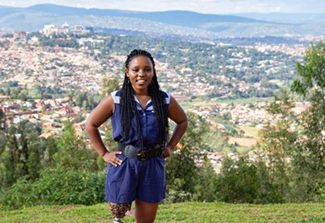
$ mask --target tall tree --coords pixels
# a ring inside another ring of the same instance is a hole
[[[212,166],[211,163],[207,157],[205,157],[203,165],[199,169],[199,175],[197,184],[195,188],[196,199],[199,201],[211,202],[216,200],[217,190],[217,175]]]
[[[267,152],[268,158],[268,165],[273,182],[273,185],[278,186],[284,199],[291,202],[302,202],[324,200],[325,176],[325,74],[325,44],[321,42],[316,45],[312,45],[306,52],[303,63],[298,62],[296,68],[298,77],[293,83],[291,87],[291,92],[301,96],[306,103],[305,109],[297,116],[292,109],[294,107],[292,99],[286,94],[280,95],[270,107],[270,112],[275,115],[276,122],[266,127],[261,133],[262,140],[260,146]]]
[[[36,180],[39,176],[39,174],[41,170],[41,142],[38,138],[36,133],[34,131],[30,133],[28,137],[28,156],[27,165],[29,178],[32,180]]]
[[[297,150],[294,157],[295,168],[296,172],[301,174],[302,177],[295,179],[305,185],[305,189],[310,192],[311,196],[307,197],[314,200],[313,196],[324,197],[325,179],[325,43],[321,42],[311,46],[306,52],[304,63],[297,63],[297,70],[299,77],[292,85],[291,90],[309,101],[310,105],[302,114],[302,129],[300,133],[301,135],[297,141]],[[295,193],[298,195],[302,188],[298,188]]]

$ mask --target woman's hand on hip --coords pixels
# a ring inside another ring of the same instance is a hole
[[[117,157],[118,154],[122,154],[122,152],[120,151],[113,151],[111,152],[106,152],[102,157],[106,162],[113,165],[114,166],[116,166],[121,165],[122,161],[122,160]]]
[[[163,154],[164,158],[170,157],[173,153],[173,151],[170,145],[169,145],[164,149]]]

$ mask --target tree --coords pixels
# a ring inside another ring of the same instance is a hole
[[[270,175],[273,187],[278,189],[275,193],[280,194],[283,199],[290,196],[290,192],[288,189],[290,183],[289,178],[291,174],[289,171],[292,164],[291,159],[296,150],[296,141],[299,133],[293,128],[296,124],[298,120],[296,115],[292,111],[293,106],[294,108],[293,100],[287,91],[282,90],[280,94],[275,96],[275,100],[272,102],[267,110],[273,117],[272,121],[265,126],[259,133],[260,137],[260,141],[255,148],[262,149],[267,160],[268,171],[272,174]]]
[[[197,184],[195,188],[195,194],[196,200],[200,201],[211,202],[216,200],[217,192],[217,175],[212,166],[210,161],[205,156],[205,160],[203,166],[199,168],[199,175]]]
[[[32,132],[28,137],[29,142],[28,151],[28,155],[27,166],[30,180],[36,180],[39,176],[39,174],[41,170],[41,146],[41,142],[38,138],[35,132]]]
[[[57,167],[60,168],[80,171],[81,170],[88,170],[92,168],[94,169],[96,165],[95,159],[92,155],[93,151],[91,150],[87,150],[81,138],[77,136],[73,124],[70,122],[64,122],[64,128],[59,137],[58,142],[58,152],[54,156],[54,160]]]
[[[58,148],[56,139],[55,138],[51,136],[52,137],[47,138],[45,142],[45,145],[46,149],[44,153],[44,159],[43,157],[44,166],[49,167],[54,167],[55,165],[54,155],[58,152]]]
[[[0,157],[0,167],[2,174],[0,174],[1,179],[0,181],[3,188],[6,188],[10,186],[14,183],[20,178],[24,176],[28,178],[37,179],[40,166],[40,151],[41,147],[39,141],[37,137],[38,136],[35,124],[25,120],[22,121],[16,126],[11,122],[10,127],[4,135],[6,142],[3,150]]]
[[[325,176],[325,74],[325,43],[319,43],[316,45],[312,45],[306,52],[304,63],[297,63],[297,68],[298,78],[293,83],[291,87],[291,91],[301,97],[307,102],[306,109],[297,116],[292,110],[293,106],[293,102],[288,93],[282,93],[270,106],[269,111],[275,115],[277,121],[272,125],[268,125],[261,133],[261,142],[259,146],[266,152],[269,171],[272,183],[280,192],[286,201],[293,202],[303,202],[324,200]]]
[[[0,109],[0,131],[2,131],[6,130],[6,118],[5,114],[1,108]]]
[[[181,202],[185,201],[190,200],[195,192],[195,187],[197,183],[198,175],[198,168],[194,161],[195,158],[203,147],[203,135],[206,130],[206,123],[198,116],[193,113],[188,113],[188,126],[186,131],[183,137],[180,142],[179,148],[175,148],[176,150],[172,156],[166,160],[166,181],[169,201],[174,202]]]
[[[308,93],[312,93],[312,97],[317,97],[320,101],[325,102],[324,94],[325,96],[325,74],[324,76],[325,70],[325,43],[320,42],[316,45],[312,45],[308,50],[307,48],[306,54],[304,58],[304,63],[297,62],[296,69],[300,78],[295,80],[294,81],[291,87],[291,91],[296,93],[305,97]]]
[[[245,157],[241,157],[238,161],[233,160],[227,157],[224,161],[222,167],[221,172],[218,178],[218,187],[217,185],[218,196],[222,201],[234,203],[255,203],[259,196],[260,180],[259,181],[258,171],[257,167],[253,164],[248,162],[248,161]]]
[[[7,140],[7,132],[6,117],[3,111],[2,110],[1,108],[0,111],[0,157],[2,153],[5,149]]]
[[[110,78],[104,77],[102,80],[102,92],[101,96],[102,98],[109,94],[110,93],[114,91],[119,89],[120,88],[119,85],[118,79],[114,78]]]
[[[325,74],[325,43],[321,42],[316,45],[312,45],[306,52],[304,63],[297,63],[297,71],[300,79],[296,79],[291,87],[291,90],[309,101],[310,105],[302,114],[301,126],[303,127],[300,133],[301,135],[297,141],[297,149],[293,160],[295,173],[300,173],[299,177],[294,178],[304,185],[304,189],[311,194],[306,199],[314,201],[315,197],[324,199],[325,177]],[[302,188],[297,188],[296,192],[298,195]]]

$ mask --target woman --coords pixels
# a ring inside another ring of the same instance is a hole
[[[165,198],[165,174],[164,159],[172,155],[173,149],[182,137],[187,127],[187,119],[186,115],[175,99],[167,93],[160,90],[157,79],[154,60],[147,51],[135,49],[129,54],[125,63],[125,74],[123,86],[121,90],[113,92],[101,101],[99,105],[93,110],[87,120],[86,129],[92,143],[97,152],[108,164],[107,170],[106,191],[106,200],[110,202],[110,208],[115,219],[115,222],[122,222],[121,220],[131,207],[131,203],[135,200],[135,218],[137,223],[145,223],[154,222],[159,203]],[[118,142],[118,150],[113,152],[110,147],[108,151],[102,141],[97,128],[109,118],[111,118],[113,130],[113,139]],[[169,140],[168,133],[168,117],[177,124]]]

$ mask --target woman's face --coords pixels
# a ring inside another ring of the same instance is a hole
[[[139,55],[135,57],[130,61],[129,66],[125,71],[127,76],[128,76],[131,83],[134,91],[137,92],[146,92],[148,89],[148,87],[152,80],[154,73],[153,65],[151,61],[148,57]]]

